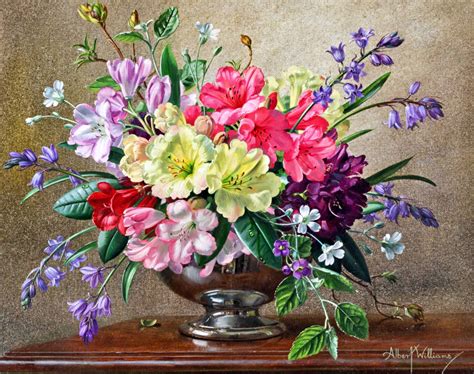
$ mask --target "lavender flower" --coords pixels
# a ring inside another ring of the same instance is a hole
[[[372,212],[374,213],[371,213],[364,215],[363,220],[365,223],[369,223],[373,224],[376,221],[380,220],[380,219],[377,214],[378,213]]]
[[[426,108],[431,119],[436,120],[445,116],[442,110],[442,105],[440,102],[433,98],[427,97],[420,99],[420,104],[421,104]]]
[[[44,273],[46,276],[50,281],[49,285],[51,286],[58,287],[61,281],[65,278],[66,274],[66,273],[61,271],[58,266],[57,268],[51,267],[47,267]]]
[[[416,94],[421,86],[421,83],[418,81],[414,81],[410,86],[408,92],[410,96]]]
[[[389,66],[393,64],[393,61],[391,57],[385,54],[379,53],[372,53],[370,57],[370,62],[371,60],[372,65],[377,66],[384,65]]]
[[[397,110],[393,109],[389,112],[388,122],[386,123],[385,123],[389,128],[400,129],[402,126],[399,112]]]
[[[104,279],[103,274],[104,268],[101,267],[99,268],[94,267],[90,265],[83,267],[79,270],[83,275],[82,280],[89,283],[91,288],[96,288],[99,284],[103,282]]]
[[[65,250],[68,250],[69,242],[65,242],[63,236],[59,235],[54,239],[49,239],[48,242],[48,246],[44,248],[43,252],[50,256],[54,251],[52,258],[57,261],[58,260],[62,257]]]
[[[374,31],[373,29],[369,29],[359,28],[360,29],[356,32],[351,33],[352,38],[361,49],[363,49],[367,46],[369,38],[374,35]]]
[[[70,267],[70,271],[80,268],[81,264],[81,262],[83,262],[87,260],[87,257],[83,254],[75,259],[69,263]],[[70,257],[75,253],[73,250],[69,250],[65,252],[65,256],[66,260]]]
[[[18,166],[23,169],[36,165],[37,161],[37,157],[35,153],[30,149],[26,149],[22,152],[10,152],[9,155],[10,159],[5,162],[4,167],[5,169],[9,169],[13,167]]]
[[[34,188],[36,188],[40,190],[43,190],[44,179],[44,175],[45,171],[43,170],[39,170],[41,171],[37,171],[33,176],[29,184],[30,185]]]
[[[399,37],[398,32],[393,32],[391,33],[386,35],[378,42],[377,47],[378,49],[385,48],[394,48],[400,46],[403,42],[405,40]]]
[[[33,282],[33,280],[29,278],[27,278],[24,282],[21,287],[21,294],[20,298],[21,304],[24,309],[27,309],[31,307],[31,303],[32,299],[36,294],[35,289]]]
[[[344,99],[349,99],[351,103],[355,102],[357,98],[361,98],[364,96],[362,92],[362,85],[356,85],[349,83],[345,83],[347,84],[344,84],[343,88],[345,92],[348,96]]]
[[[345,46],[342,42],[338,45],[340,46],[332,46],[331,45],[330,50],[325,51],[331,54],[336,62],[340,63],[344,63],[343,62],[345,58],[345,54],[344,49]]]
[[[297,279],[300,279],[311,274],[311,269],[307,260],[305,259],[300,259],[295,261],[291,264],[291,268],[293,272],[293,277]]]
[[[41,277],[37,277],[36,282],[36,284],[38,287],[42,292],[46,292],[48,288],[48,287],[45,281]]]
[[[63,81],[55,80],[53,84],[53,87],[46,87],[42,95],[46,98],[45,99],[43,103],[46,107],[55,107],[64,101],[64,85]]]
[[[88,305],[87,301],[83,299],[79,299],[75,301],[66,303],[69,305],[68,311],[78,320],[79,320],[83,317],[84,313],[87,309]]]
[[[97,313],[95,309],[95,303],[88,303],[86,309],[82,314],[82,317],[80,321],[79,328],[79,334],[82,338],[83,342],[87,344],[91,342],[98,333],[98,324],[96,318]]]
[[[330,86],[322,86],[317,90],[313,91],[313,103],[322,105],[323,107],[327,107],[333,100],[331,97],[332,91],[332,87]]]
[[[69,176],[69,179],[74,188],[75,187],[76,187],[83,183],[83,180],[80,179],[74,176]],[[76,175],[80,175],[80,173],[71,168],[67,168],[65,169],[72,173]]]
[[[136,63],[129,59],[118,59],[107,62],[107,68],[114,81],[120,85],[123,96],[128,100],[133,98],[138,87],[146,80],[152,69],[152,64],[151,60],[142,57],[138,57]]]
[[[95,307],[98,316],[102,316],[107,317],[111,316],[111,302],[110,297],[106,294],[99,297],[96,302]]]
[[[376,185],[375,184],[374,190],[378,193],[382,195],[388,195],[388,196],[392,195],[392,191],[394,186],[394,183],[388,182],[384,183],[380,183]]]
[[[429,227],[439,228],[439,224],[438,222],[434,216],[433,212],[430,209],[426,208],[419,208],[421,222],[426,226]]]
[[[407,129],[413,130],[417,125],[417,122],[421,119],[417,108],[418,107],[413,104],[407,104],[405,108],[406,123]]]
[[[284,240],[276,240],[274,243],[274,247],[273,252],[275,256],[288,256],[290,253],[289,242]]]
[[[345,67],[345,73],[346,71],[345,79],[353,79],[357,82],[359,82],[361,76],[362,77],[366,75],[366,74],[363,70],[365,66],[365,64],[364,63],[360,63],[355,60],[352,60],[349,66]]]
[[[286,276],[291,274],[292,272],[291,268],[287,265],[285,265],[282,267],[282,271],[285,276],[286,274]]]
[[[56,149],[54,145],[52,143],[49,147],[45,146],[42,147],[42,155],[39,156],[39,158],[49,163],[53,164],[57,162],[58,160],[58,154]]]

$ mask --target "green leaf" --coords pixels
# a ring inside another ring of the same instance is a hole
[[[345,254],[342,261],[343,266],[352,274],[358,278],[366,282],[371,283],[371,280],[368,268],[364,256],[360,250],[355,242],[349,234],[344,233],[339,236],[344,245],[345,250]]]
[[[196,85],[196,80],[199,82],[202,78],[206,64],[206,60],[195,60],[185,64],[180,72],[180,77],[181,81],[185,87],[186,91]]]
[[[174,33],[179,25],[179,18],[178,9],[175,7],[171,7],[161,14],[154,24],[154,32],[156,37],[158,41],[167,38]]]
[[[386,179],[390,177],[394,174],[399,170],[408,164],[413,157],[414,156],[411,157],[403,160],[397,163],[393,164],[366,178],[364,179],[371,185],[375,185],[386,180]]]
[[[346,292],[350,292],[350,293],[354,292],[354,288],[352,284],[348,279],[334,271],[321,267],[315,267],[313,270],[313,274],[324,281],[323,285],[327,288],[332,289],[338,291]]]
[[[310,238],[305,236],[297,235],[286,235],[281,239],[288,241],[290,245],[290,247],[296,250],[296,248],[299,255],[299,256],[305,258],[310,256],[311,254],[312,246],[312,242]]]
[[[335,313],[335,319],[338,326],[340,330],[346,334],[359,339],[367,339],[369,334],[369,325],[365,311],[357,305],[350,303],[342,303],[337,306]]]
[[[122,32],[114,36],[114,39],[120,42],[129,43],[134,43],[140,41],[144,41],[144,39],[142,35],[138,32]]]
[[[108,161],[113,163],[115,164],[119,164],[122,158],[124,157],[124,153],[123,149],[116,147],[111,147],[110,153],[109,156]]]
[[[330,329],[325,331],[325,344],[328,351],[335,361],[336,359],[337,361],[338,353],[338,339],[337,334],[334,328],[330,328]]]
[[[431,185],[435,187],[438,186],[433,181],[425,177],[416,175],[399,175],[397,176],[392,176],[385,179],[384,181],[403,180],[415,180],[424,182]]]
[[[135,275],[140,265],[140,263],[138,262],[134,262],[130,261],[125,270],[123,274],[122,281],[122,293],[123,299],[127,304],[128,302],[129,296],[129,292]]]
[[[91,241],[79,249],[74,252],[74,254],[69,257],[64,263],[65,266],[67,266],[72,262],[78,258],[85,254],[91,250],[97,248],[97,242],[95,241]]]
[[[234,223],[234,228],[239,238],[248,248],[255,257],[269,267],[280,270],[281,266],[281,258],[274,256],[273,251],[274,243],[277,238],[274,228],[267,220],[263,219],[251,212],[248,211]]]
[[[362,213],[365,215],[383,210],[385,209],[385,205],[382,203],[374,201],[370,201],[372,202],[368,202],[367,206],[363,209]]]
[[[218,218],[219,222],[218,226],[213,230],[212,234],[216,241],[216,250],[212,254],[208,256],[200,255],[196,253],[193,255],[197,265],[201,267],[205,265],[209,262],[213,260],[219,254],[223,247],[227,239],[231,226],[227,219],[222,216],[223,215],[218,214]]]
[[[159,322],[158,324],[158,320],[154,319],[142,319],[141,318],[140,323],[141,326],[146,328],[157,327],[161,326]]]
[[[106,263],[119,255],[123,250],[126,246],[128,241],[128,237],[124,236],[116,228],[108,231],[101,231],[98,238],[98,250],[100,258],[104,264]]]
[[[53,206],[53,210],[65,217],[80,220],[86,220],[91,218],[93,210],[87,201],[87,197],[94,192],[98,191],[97,184],[101,182],[107,182],[117,189],[123,188],[116,179],[105,179],[101,180],[82,184],[63,195]]]
[[[293,343],[290,351],[288,357],[289,360],[294,360],[304,358],[309,356],[318,354],[324,347],[326,338],[325,333],[326,330],[321,326],[314,325],[303,330],[297,337]]]
[[[77,149],[77,145],[71,145],[66,142],[68,141],[64,141],[59,143],[58,142],[57,146],[63,148],[73,151],[75,151]]]
[[[176,60],[169,43],[162,51],[160,67],[161,76],[169,76],[171,83],[171,91],[170,102],[175,105],[179,107],[180,105],[180,79],[179,70],[177,66]]]
[[[120,90],[120,86],[116,83],[110,75],[106,75],[96,79],[95,81],[87,86],[88,89],[94,93],[96,93],[102,88],[106,87],[110,87],[116,90]]]
[[[138,113],[143,112],[147,112],[147,106],[145,102],[144,101],[140,101],[137,105],[135,109],[136,112]]]
[[[307,293],[306,286],[303,280],[298,280],[292,276],[288,276],[279,284],[275,291],[275,304],[277,313],[279,316],[287,314],[298,307],[304,304],[307,298]]]
[[[361,130],[348,135],[339,140],[337,140],[336,144],[348,143],[353,140],[366,134],[374,130],[372,129],[364,129],[366,130]]]
[[[364,96],[355,100],[352,104],[348,102],[343,105],[343,113],[345,114],[350,112],[358,107],[364,103],[377,93],[383,86],[389,77],[391,73],[387,72],[378,78],[364,89],[363,88],[362,92]]]

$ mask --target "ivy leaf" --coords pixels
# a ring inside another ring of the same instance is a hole
[[[177,7],[169,7],[166,11],[162,13],[159,17],[154,23],[154,32],[156,37],[158,41],[167,38],[174,33],[179,25],[179,15]]]
[[[345,114],[350,112],[358,107],[364,103],[377,93],[383,86],[388,79],[391,73],[387,72],[378,78],[364,89],[362,91],[363,97],[359,98],[352,103],[348,102],[343,105],[343,113]]]
[[[180,106],[180,96],[181,94],[179,68],[178,70],[176,59],[169,44],[163,49],[161,57],[160,70],[161,76],[169,76],[171,84],[171,91],[170,102],[178,107]]]
[[[342,303],[337,306],[335,313],[335,319],[340,330],[346,334],[359,339],[367,339],[369,334],[369,326],[366,314],[364,310],[358,306],[354,304],[350,303]]]
[[[358,278],[366,282],[371,283],[371,280],[368,268],[364,256],[360,250],[355,242],[349,234],[344,233],[339,236],[344,245],[345,250],[345,254],[342,260],[342,265],[352,274]]]
[[[97,243],[98,247],[99,256],[103,263],[106,263],[119,255],[123,251],[127,244],[129,238],[122,235],[116,228],[108,231],[101,231],[99,235]]]
[[[101,182],[106,182],[116,189],[121,189],[122,187],[116,179],[105,179],[83,184],[69,191],[60,198],[56,202],[53,206],[53,210],[65,217],[80,220],[86,220],[92,217],[93,210],[87,201],[87,198],[94,192],[98,191],[97,184]]]
[[[251,212],[247,211],[244,215],[239,218],[234,224],[234,228],[239,238],[247,247],[254,256],[260,261],[266,265],[275,269],[280,270],[281,268],[281,258],[274,256],[273,251],[274,243],[277,238],[274,228],[268,221],[263,219]]]
[[[219,222],[218,226],[213,230],[212,234],[216,241],[216,249],[211,255],[207,256],[202,255],[195,253],[194,256],[197,265],[201,267],[205,265],[209,262],[213,260],[219,254],[223,247],[227,239],[231,226],[227,219],[222,216],[223,215],[218,214],[218,218]]]
[[[275,304],[277,312],[279,316],[287,314],[298,307],[304,304],[307,299],[307,291],[306,286],[303,280],[297,280],[292,276],[288,276],[280,283],[275,291]]]
[[[110,87],[114,89],[115,90],[120,90],[120,86],[116,83],[110,75],[106,75],[96,79],[95,81],[87,86],[88,89],[94,93],[96,93],[102,88],[106,87]]]
[[[290,351],[288,357],[289,360],[294,360],[304,358],[309,356],[318,354],[323,348],[326,340],[326,336],[324,327],[320,326],[314,325],[303,330],[297,337],[293,343]]]
[[[202,78],[206,64],[206,60],[195,60],[185,64],[180,72],[180,77],[181,81],[185,87],[186,91],[196,85],[196,80],[200,81]]]
[[[144,39],[142,35],[138,32],[122,32],[114,36],[114,39],[120,42],[129,43],[134,43],[138,41],[144,41]]]
[[[328,351],[335,361],[336,359],[337,361],[338,353],[338,339],[337,334],[334,328],[330,328],[329,330],[326,330],[325,335],[326,333],[325,340],[325,344]]]
[[[409,163],[413,156],[411,157],[403,160],[397,163],[393,164],[366,178],[364,179],[371,185],[375,185],[384,181]]]
[[[296,248],[299,255],[299,256],[305,258],[310,256],[311,255],[312,243],[311,239],[305,236],[299,235],[285,235],[282,239],[288,241],[290,245],[290,247],[296,250]]]
[[[97,242],[95,241],[91,241],[76,251],[64,262],[64,265],[67,266],[72,262],[78,258],[85,254],[91,250],[97,248]]]
[[[122,281],[122,296],[125,303],[128,303],[129,296],[129,292],[135,275],[140,265],[140,263],[138,262],[134,262],[130,261],[125,270],[123,274]]]
[[[313,270],[313,274],[319,278],[323,280],[323,285],[327,288],[332,289],[338,291],[354,293],[354,288],[352,284],[348,279],[334,271],[325,268],[319,267],[315,267]]]

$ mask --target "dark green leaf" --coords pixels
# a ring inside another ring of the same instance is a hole
[[[312,241],[309,237],[298,235],[286,235],[281,239],[288,241],[290,245],[290,247],[296,250],[296,248],[299,255],[299,256],[305,258],[310,256],[311,254],[312,245]]]
[[[345,114],[350,112],[358,107],[364,103],[377,93],[383,86],[389,77],[391,73],[387,72],[378,78],[364,89],[363,88],[362,92],[364,96],[355,100],[352,104],[348,101],[343,107],[343,113]]]
[[[261,218],[252,212],[248,211],[234,223],[234,228],[239,238],[248,248],[255,257],[266,265],[279,270],[281,267],[281,258],[274,256],[273,251],[274,243],[277,238],[275,231],[271,224],[266,220]]]
[[[345,254],[342,260],[342,265],[352,274],[358,278],[366,282],[371,283],[371,280],[369,272],[364,256],[360,250],[355,242],[349,234],[344,233],[339,236],[344,245]]]
[[[403,180],[415,180],[424,182],[436,187],[436,183],[431,180],[425,177],[416,175],[400,175],[396,176],[392,176],[385,179],[384,181]]]
[[[69,191],[65,194],[54,204],[53,209],[58,213],[68,218],[80,220],[86,220],[91,218],[93,210],[87,201],[88,196],[94,192],[98,191],[97,184],[101,182],[107,182],[117,189],[123,188],[116,179],[105,179],[83,184]]]
[[[358,306],[354,304],[350,303],[342,303],[337,306],[335,313],[335,319],[340,330],[346,334],[359,339],[367,339],[369,334],[369,324],[364,310]]]
[[[372,202],[368,202],[367,206],[364,208],[362,213],[365,215],[372,213],[374,213],[385,209],[385,205],[382,203],[374,201],[370,201]]]
[[[352,283],[346,278],[340,274],[329,269],[321,267],[315,267],[313,270],[313,274],[324,281],[323,285],[327,288],[332,289],[338,291],[348,292],[352,293],[354,290]]]
[[[116,147],[111,147],[110,153],[109,156],[108,161],[113,163],[115,164],[119,164],[122,158],[124,157],[124,153],[123,149]]]
[[[334,328],[331,328],[325,332],[326,337],[325,344],[328,351],[335,361],[336,359],[337,361],[338,353],[338,339],[337,334]]]
[[[294,360],[304,358],[309,356],[318,354],[324,347],[326,338],[325,331],[324,327],[315,325],[307,328],[300,333],[295,340],[292,345],[288,358],[290,360]]]
[[[161,40],[167,38],[176,31],[179,24],[179,18],[178,9],[174,7],[171,7],[161,14],[154,24],[154,32],[157,40]]]
[[[200,255],[196,253],[194,254],[194,258],[198,266],[203,266],[214,259],[219,254],[223,247],[227,239],[231,226],[227,219],[222,216],[218,214],[219,223],[217,227],[213,230],[212,234],[216,241],[216,249],[211,255],[207,256]]]
[[[77,145],[71,145],[66,142],[68,141],[64,141],[57,144],[58,146],[59,147],[74,151],[77,149]]]
[[[353,140],[370,132],[374,130],[372,129],[366,129],[364,130],[358,131],[348,135],[339,140],[337,140],[337,144],[348,143]]]
[[[181,81],[184,85],[186,90],[187,90],[195,86],[197,81],[199,82],[202,78],[206,64],[206,60],[196,60],[186,63],[180,73],[180,77]]]
[[[92,83],[87,86],[88,89],[93,92],[96,93],[102,88],[106,87],[110,87],[116,90],[120,90],[120,86],[116,83],[110,75],[106,75],[98,78]]]
[[[125,302],[126,303],[128,303],[129,296],[129,292],[135,275],[140,265],[140,263],[138,262],[134,262],[130,261],[128,265],[123,274],[122,281],[122,295]]]
[[[403,160],[397,163],[393,164],[366,178],[364,179],[371,185],[375,185],[386,180],[386,179],[390,177],[394,174],[399,170],[408,164],[413,157],[414,156],[411,157]]]
[[[140,41],[144,41],[144,39],[142,35],[138,32],[122,32],[114,36],[114,39],[120,42],[129,43],[134,43]]]
[[[180,105],[180,79],[179,70],[177,66],[176,60],[169,43],[162,51],[160,67],[161,76],[169,76],[171,83],[171,91],[170,102],[175,105],[179,107]]]
[[[117,229],[106,231],[101,231],[98,238],[98,249],[99,255],[103,263],[106,263],[119,255],[123,251],[126,246],[128,241],[128,237],[122,235]]]
[[[91,241],[76,251],[69,258],[68,257],[64,263],[65,266],[67,266],[72,262],[78,258],[85,254],[91,250],[97,248],[97,242],[95,241]]]
[[[288,276],[280,283],[275,291],[275,304],[277,313],[279,316],[287,314],[296,308],[304,304],[307,298],[307,293],[306,286],[303,280],[297,280],[292,276]]]

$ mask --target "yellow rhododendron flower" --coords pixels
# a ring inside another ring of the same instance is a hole
[[[215,202],[217,206],[217,211],[230,221],[234,222],[245,213],[245,209],[255,212],[264,212],[269,208],[272,198],[279,194],[280,180],[275,174],[268,172],[270,159],[258,148],[248,151],[246,143],[235,139],[229,144],[219,144],[216,148],[216,155],[208,170],[207,181],[209,193],[215,193]]]
[[[185,125],[186,121],[184,116],[180,109],[175,105],[171,103],[167,102],[158,106],[154,113],[155,117],[154,124],[157,129],[164,133],[167,132],[170,127],[176,125]]]
[[[147,139],[133,135],[129,135],[123,140],[124,152],[124,156],[121,160],[119,166],[124,175],[130,178],[131,182],[137,183],[143,181],[143,166],[145,162],[148,158],[145,152],[147,146],[149,142]]]
[[[187,125],[182,125],[178,126],[172,126],[165,135],[161,135],[151,140],[146,150],[149,160],[144,163],[144,179],[145,183],[152,185],[152,194],[162,199],[170,197],[174,199],[187,198],[193,192],[197,195],[207,187],[206,176],[210,161],[213,160],[215,152],[212,141],[204,135],[197,135],[193,128]]]

